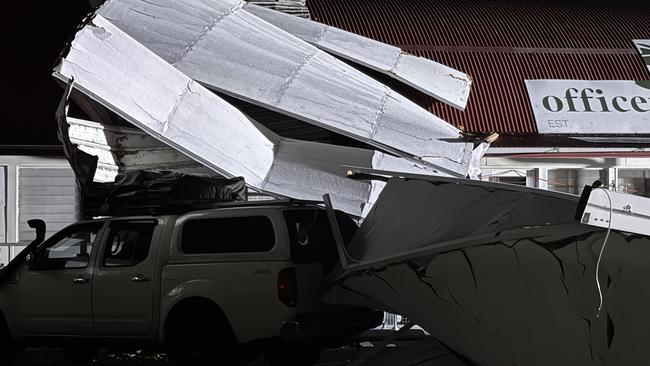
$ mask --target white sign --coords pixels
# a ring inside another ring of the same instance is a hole
[[[589,81],[567,80],[525,80],[539,132],[543,134],[650,134],[650,81]]]
[[[650,39],[646,39],[644,40],[635,40],[634,42],[644,60],[647,67],[650,72]]]

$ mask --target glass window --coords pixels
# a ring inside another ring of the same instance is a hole
[[[577,174],[576,170],[566,169],[555,169],[548,171],[548,189],[554,191],[576,194],[578,193],[577,188]]]
[[[326,211],[321,209],[306,209],[297,209],[287,210],[283,213],[285,218],[290,239],[291,256],[291,260],[296,263],[320,263],[324,265],[326,269],[330,268],[338,259],[338,253],[335,242]],[[345,244],[349,243],[356,232],[358,227],[352,218],[343,212],[336,211],[337,221]]]
[[[190,220],[184,224],[182,231],[182,251],[189,254],[212,253],[230,253],[263,252],[270,251],[275,245],[275,234],[273,226],[269,218],[264,216],[249,217],[219,218]]]
[[[527,182],[527,178],[526,176],[520,177],[511,177],[505,176],[507,177],[490,177],[490,182],[494,182],[510,184],[518,185],[522,186],[526,186]]]
[[[483,176],[490,182],[510,184],[525,186],[527,185],[527,171],[523,170],[505,170],[501,171],[497,170],[489,172]]]
[[[88,264],[97,235],[104,222],[96,222],[73,226],[58,233],[44,243],[38,253],[36,263],[38,269],[85,268]]]
[[[155,225],[155,222],[112,222],[104,255],[103,265],[106,267],[121,267],[137,265],[146,259],[148,255]]]
[[[650,170],[638,169],[618,169],[618,178],[617,187],[618,191],[626,193],[650,197]]]
[[[607,182],[606,170],[582,169],[552,169],[548,171],[548,189],[550,190],[574,194],[581,194],[586,185],[591,185],[598,180],[606,184]]]

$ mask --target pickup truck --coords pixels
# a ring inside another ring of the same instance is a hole
[[[330,305],[322,302],[321,295],[327,284],[327,274],[337,262],[338,254],[326,211],[315,203],[291,201],[275,201],[259,203],[226,204],[210,209],[175,214],[110,217],[73,224],[43,241],[44,224],[40,222],[39,239],[4,269],[0,281],[0,359],[1,365],[9,364],[14,351],[28,345],[40,344],[61,346],[72,361],[83,362],[92,358],[97,348],[133,348],[164,347],[172,365],[227,365],[262,352],[272,365],[311,365],[316,361],[322,348],[350,344],[356,335],[381,323],[384,313],[369,309]],[[358,227],[348,215],[337,211],[336,216],[342,239],[349,240]]]

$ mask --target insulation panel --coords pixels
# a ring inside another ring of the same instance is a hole
[[[378,183],[357,182],[346,178],[347,165],[430,174],[436,173],[431,167],[375,151],[284,139],[261,126],[232,106],[164,61],[102,17],[97,15],[91,22],[79,31],[67,54],[55,71],[55,76],[65,81],[74,80],[75,88],[114,112],[158,141],[126,130],[113,130],[74,119],[70,120],[70,138],[86,151],[93,151],[108,167],[112,164],[125,171],[141,163],[151,167],[157,163],[161,166],[190,163],[190,159],[226,177],[243,176],[249,185],[259,190],[281,196],[320,201],[322,194],[332,192],[334,201],[345,211],[356,216],[362,216],[369,210],[382,185]]]
[[[471,78],[466,74],[445,65],[433,61],[429,59],[409,54],[400,48],[333,27],[307,19],[297,17],[253,4],[246,4],[245,10],[297,37],[327,52],[386,74],[422,92],[447,103],[459,109],[464,110],[468,100],[471,87]]]
[[[460,176],[466,176],[472,151],[472,144],[462,141],[459,130],[379,82],[328,54],[246,11],[238,0],[193,1],[154,0],[145,2],[133,0],[109,0],[98,12],[132,37],[187,75],[212,89],[351,137],[395,154],[424,163]]]

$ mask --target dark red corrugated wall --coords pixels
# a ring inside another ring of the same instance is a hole
[[[400,47],[411,53],[432,59],[470,74],[474,82],[466,112],[461,112],[412,90],[399,89],[437,115],[456,125],[475,132],[498,132],[508,134],[528,134],[537,132],[524,81],[528,79],[635,80],[650,79],[650,75],[631,40],[650,38],[650,4],[632,6],[617,1],[609,5],[597,5],[581,6],[569,0],[561,2],[442,0],[307,0],[312,19]]]

